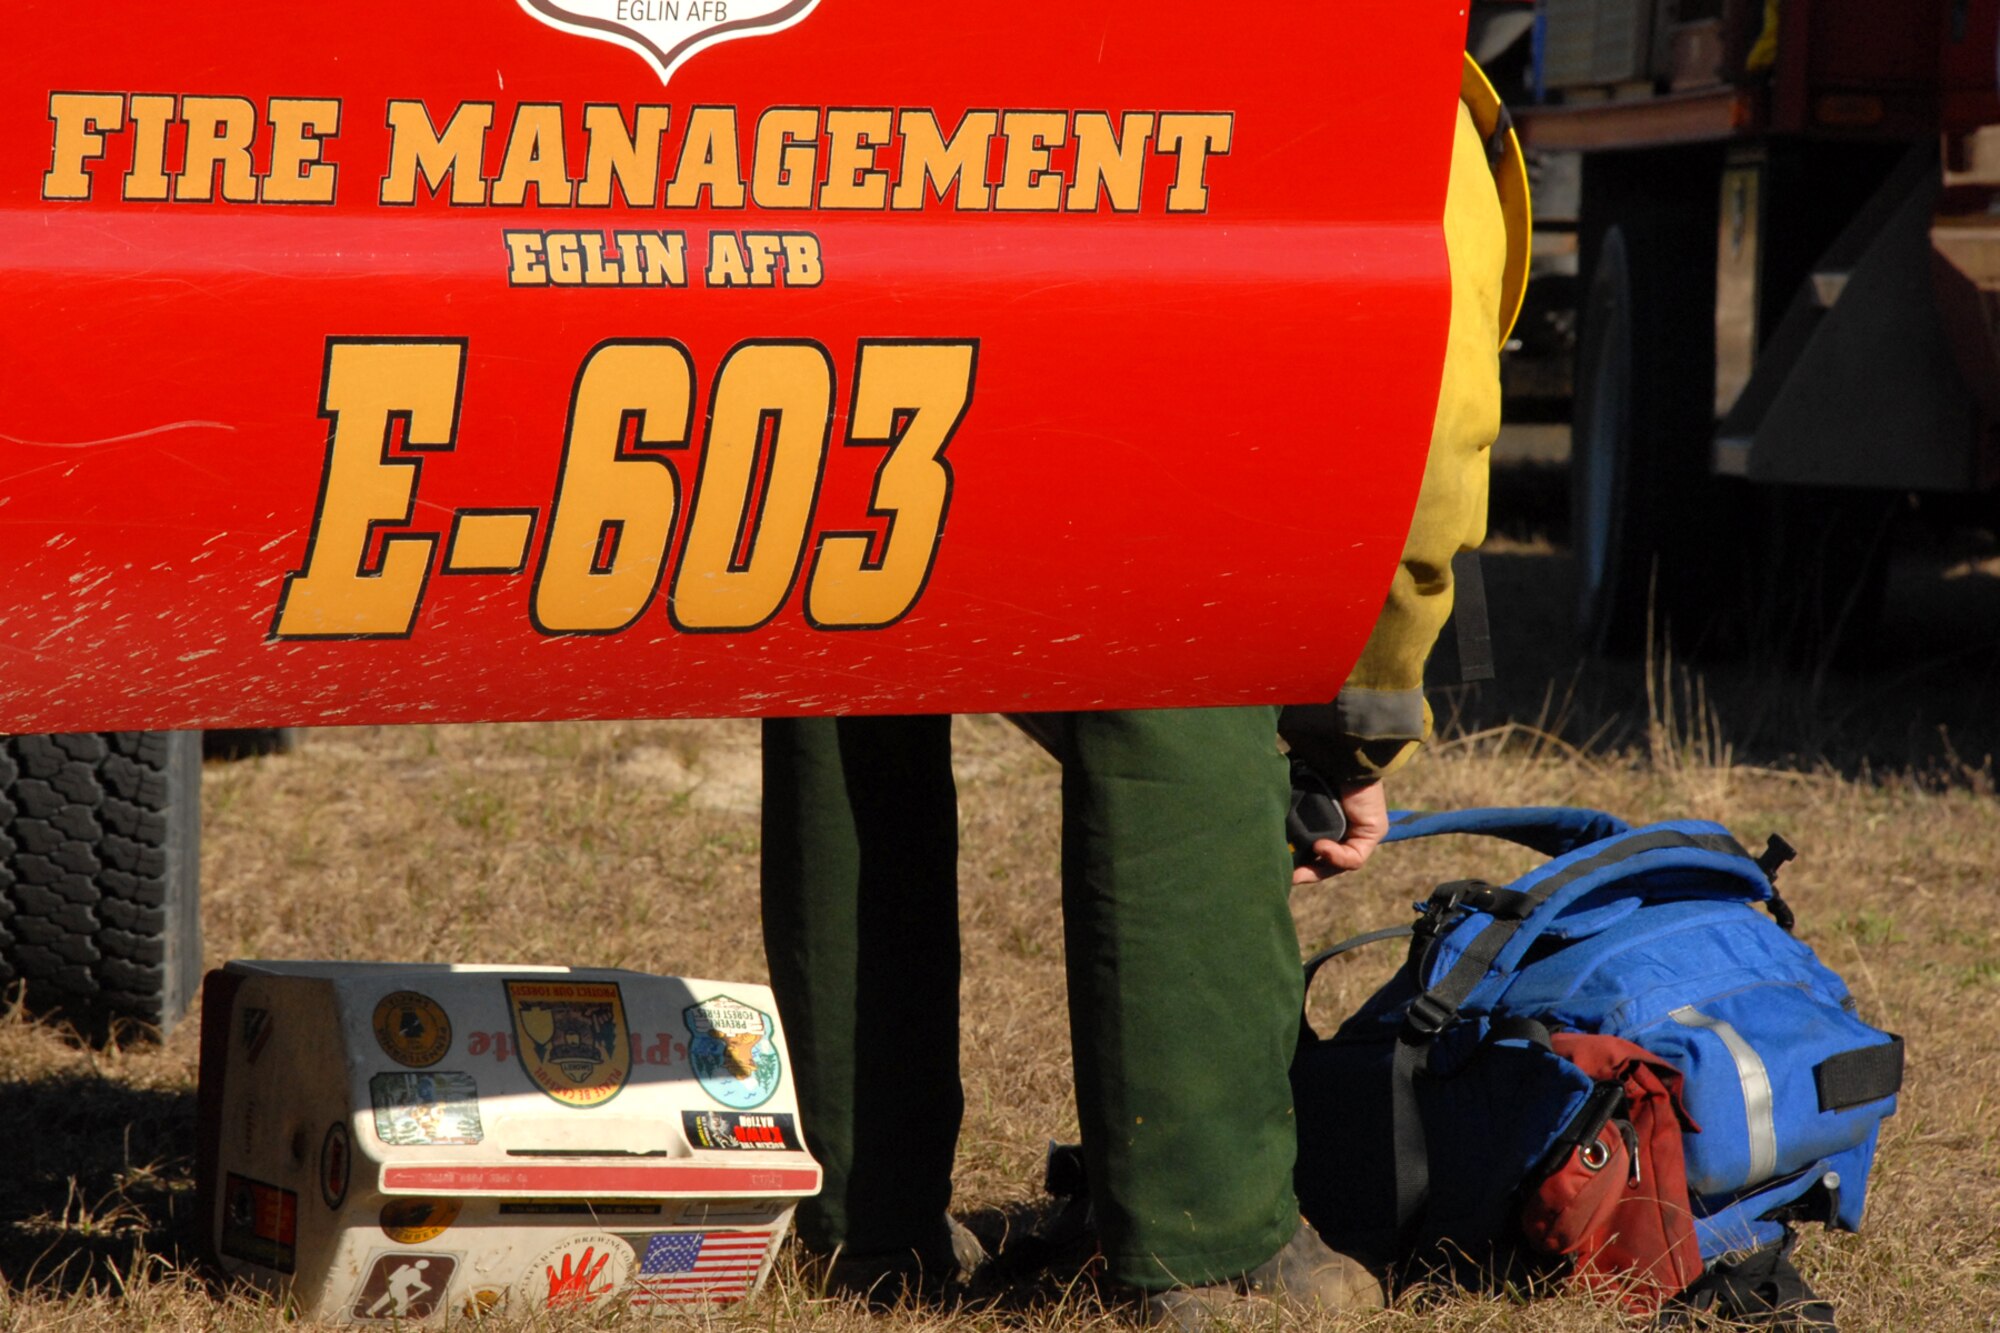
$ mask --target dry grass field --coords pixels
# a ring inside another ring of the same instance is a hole
[[[1723,820],[1747,842],[1782,830],[1803,852],[1784,878],[1804,935],[1854,987],[1866,1018],[1908,1037],[1911,1069],[1902,1110],[1885,1131],[1864,1235],[1807,1234],[1799,1260],[1850,1329],[2000,1329],[2000,826],[1984,729],[1992,725],[1993,645],[1959,651],[1938,681],[1925,656],[1851,680],[1696,679],[1679,672],[1576,668],[1526,614],[1500,628],[1505,692],[1448,696],[1455,734],[1397,784],[1398,804],[1586,803],[1639,819],[1692,815]],[[297,957],[582,963],[758,980],[756,725],[750,721],[322,730],[296,754],[207,767],[204,869],[208,959]],[[283,1313],[242,1293],[211,1293],[190,1274],[196,1025],[188,1022],[163,1046],[93,1053],[16,1013],[0,1019],[0,1120],[13,1146],[0,1157],[0,1330],[246,1330],[286,1326]],[[958,1177],[958,1205],[988,1236],[1036,1224],[1043,1145],[1073,1136],[1057,907],[1055,766],[999,719],[957,723],[962,810],[967,1106]],[[1085,1282],[1044,1282],[982,1309],[873,1316],[822,1296],[797,1272],[784,1272],[756,1302],[707,1319],[722,1328],[1083,1330],[1115,1323]],[[1525,869],[1526,853],[1449,840],[1383,852],[1364,873],[1294,895],[1304,947],[1407,917],[1409,903],[1442,879]],[[1327,1327],[1435,1331],[1619,1329],[1630,1321],[1592,1301],[1418,1291],[1392,1311]],[[1394,966],[1394,946],[1329,967],[1314,996],[1316,1016],[1329,1021],[1357,1002]],[[1496,562],[1495,602],[1547,578],[1546,548],[1519,544]],[[563,1316],[559,1327],[632,1324],[631,1315]],[[1975,568],[1978,596],[2000,581]]]

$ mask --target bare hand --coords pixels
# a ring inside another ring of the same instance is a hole
[[[1292,882],[1296,884],[1314,883],[1338,874],[1360,869],[1389,831],[1388,807],[1383,785],[1378,781],[1343,786],[1338,793],[1338,802],[1347,820],[1347,830],[1342,840],[1320,839],[1313,844],[1314,862],[1294,870]]]

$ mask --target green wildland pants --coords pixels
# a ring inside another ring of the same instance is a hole
[[[1113,1278],[1147,1288],[1217,1281],[1272,1257],[1299,1225],[1291,1178],[1297,1148],[1287,1071],[1298,1033],[1301,979],[1283,824],[1289,785],[1271,707],[1060,715],[1063,771],[1062,901],[1077,1106],[1102,1244]],[[825,1189],[797,1215],[803,1242],[820,1253],[949,1255],[944,1222],[962,1106],[958,1059],[957,827],[948,717],[776,720],[765,723],[762,899],[767,955],[797,1077],[803,1133],[825,1169]]]

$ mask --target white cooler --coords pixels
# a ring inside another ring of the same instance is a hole
[[[799,1199],[818,1192],[821,1170],[802,1145],[785,1043],[767,987],[607,970],[538,967],[235,961],[206,977],[201,1037],[199,1182],[209,1242],[220,1269],[285,1295],[303,1317],[361,1324],[616,1303],[643,1310],[742,1300],[761,1285]]]

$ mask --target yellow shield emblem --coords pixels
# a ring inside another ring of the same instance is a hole
[[[506,980],[505,985],[520,1063],[532,1081],[549,1096],[566,1105],[581,1108],[595,1107],[613,1098],[630,1079],[631,1043],[617,983],[550,980]]]

